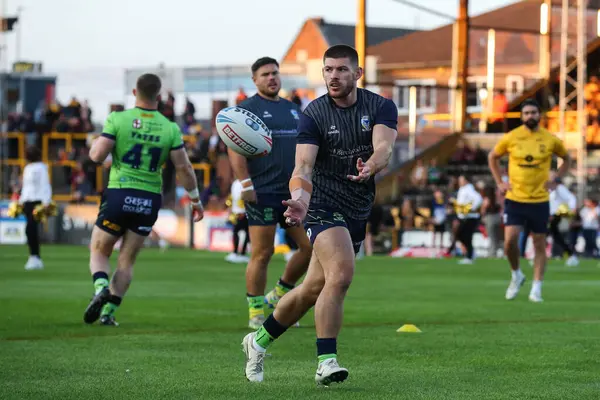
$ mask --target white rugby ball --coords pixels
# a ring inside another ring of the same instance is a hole
[[[269,154],[272,148],[272,139],[270,130],[262,120],[252,113],[244,109],[237,107],[230,107],[220,110],[216,117],[216,126],[219,136],[228,147],[237,153],[247,157],[260,157]]]

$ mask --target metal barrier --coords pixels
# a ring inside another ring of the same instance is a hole
[[[77,133],[60,133],[54,132],[42,135],[42,161],[48,165],[50,183],[52,183],[53,173],[53,167],[68,167],[72,168],[76,167],[77,162],[72,160],[57,160],[57,157],[52,157],[49,155],[50,149],[50,141],[64,140],[65,144],[64,148],[67,153],[72,153],[74,141],[83,141],[87,143],[89,136],[97,137],[99,134]],[[24,133],[16,132],[2,134],[6,139],[18,141],[18,158],[9,158],[2,160],[2,164],[8,166],[16,166],[20,167],[22,171],[26,164],[25,154],[26,140]],[[202,172],[202,182],[205,188],[210,185],[211,173],[211,165],[207,163],[192,163],[193,170]],[[95,186],[96,192],[101,192],[105,186],[103,170],[103,166],[100,165],[96,167],[96,179]],[[56,194],[52,196],[55,201],[70,201],[72,198],[72,191],[68,194]],[[85,196],[85,201],[100,204],[100,196],[97,195]],[[183,141],[195,144],[197,138],[184,136]]]
[[[498,112],[488,113],[479,112],[467,114],[467,117],[476,120],[483,118],[491,119],[495,118],[514,119],[521,119],[521,112],[508,112],[504,113]],[[435,121],[448,121],[454,119],[451,113],[436,113],[431,114],[425,114],[420,117],[429,124]],[[542,117],[551,118],[559,118],[560,112],[558,111],[549,111],[542,114]],[[565,111],[565,118],[577,118],[577,111]]]

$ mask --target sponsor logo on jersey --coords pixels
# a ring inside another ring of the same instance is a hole
[[[132,123],[132,127],[135,129],[139,129],[142,128],[142,121],[139,119],[134,119]]]

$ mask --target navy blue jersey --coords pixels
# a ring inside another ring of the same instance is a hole
[[[397,129],[398,109],[392,101],[367,90],[358,89],[356,104],[346,108],[338,107],[327,94],[318,98],[309,104],[300,117],[298,143],[319,145],[319,149],[313,172],[313,192],[311,200],[311,207],[333,207],[348,217],[364,221],[369,217],[375,196],[374,178],[362,183],[350,181],[346,175],[358,175],[356,165],[359,157],[365,162],[373,155],[372,132],[375,125],[382,124],[393,129]]]
[[[263,157],[247,159],[250,178],[251,177],[259,202],[267,196],[285,199],[289,199],[289,182],[294,168],[297,131],[300,111],[297,105],[285,99],[274,101],[266,99],[257,94],[242,102],[238,107],[245,109],[255,114],[265,123],[272,133],[273,144],[271,153]]]

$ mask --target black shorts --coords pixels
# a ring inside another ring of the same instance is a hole
[[[158,217],[158,214],[162,204],[162,195],[141,190],[133,189],[106,189],[103,194],[96,224],[100,229],[115,236],[122,236],[128,230],[142,236],[147,236],[151,233],[152,228]]]
[[[344,214],[329,207],[322,207],[316,206],[309,209],[305,222],[305,228],[309,239],[312,245],[319,233],[331,228],[341,226],[346,228],[350,234],[355,254],[358,253],[366,235],[367,220],[358,220],[347,217]]]
[[[438,224],[434,224],[434,232],[437,233],[445,233],[446,229],[446,227],[445,223],[444,223],[437,225]]]
[[[504,217],[504,226],[526,226],[534,233],[538,233],[540,234],[548,232],[548,223],[550,215],[549,202],[533,203],[526,203],[518,202],[507,199],[505,200]]]
[[[245,202],[245,208],[249,226],[273,226],[279,223],[281,227],[285,229],[290,227],[285,221],[286,218],[283,215],[287,208],[281,203],[290,197],[270,197],[266,198],[261,195],[256,203]]]

